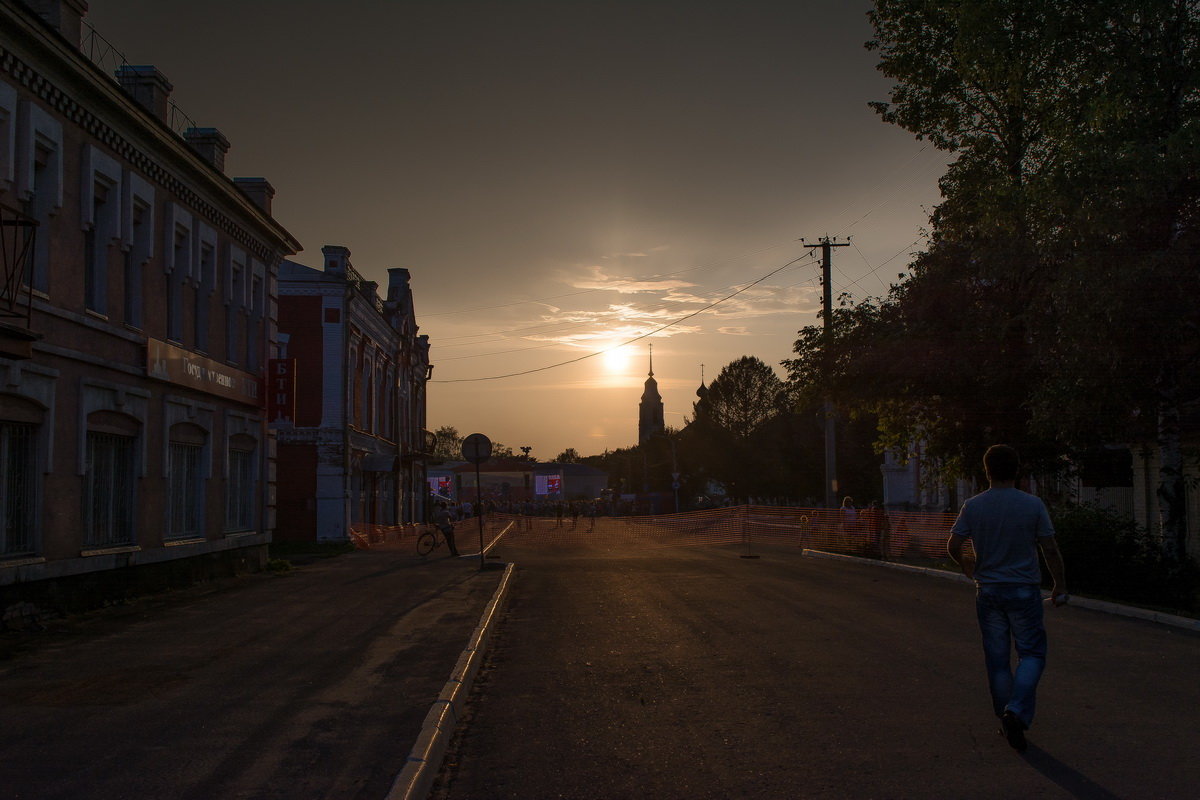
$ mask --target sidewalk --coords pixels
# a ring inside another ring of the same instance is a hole
[[[503,570],[480,572],[478,560],[435,557],[425,562],[409,551],[358,551],[277,575],[255,575],[205,585],[52,625],[45,633],[0,636],[0,692],[0,751],[5,752],[1,795],[8,797],[289,797],[325,796],[379,798],[385,796],[417,741],[424,720],[453,670],[502,578]]]

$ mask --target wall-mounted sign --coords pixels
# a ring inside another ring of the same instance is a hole
[[[287,422],[294,423],[296,404],[296,358],[270,359],[268,363],[267,395],[268,419],[269,423]]]
[[[151,377],[178,385],[198,390],[239,402],[261,407],[260,383],[257,376],[241,371],[160,340],[147,339],[147,374]]]

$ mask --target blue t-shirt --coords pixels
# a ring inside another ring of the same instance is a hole
[[[976,555],[974,578],[977,583],[1009,583],[1040,584],[1041,578],[1037,552],[1037,538],[1055,535],[1045,504],[1038,497],[1014,488],[991,489],[966,500],[951,530],[952,534],[971,539]]]

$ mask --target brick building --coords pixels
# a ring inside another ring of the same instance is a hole
[[[279,320],[284,360],[279,372],[288,376],[285,392],[294,387],[295,405],[273,412],[272,424],[279,437],[280,512],[277,540],[346,540],[351,526],[397,524],[424,520],[427,498],[425,459],[433,447],[433,435],[426,431],[426,384],[431,373],[428,336],[418,334],[408,269],[390,268],[386,299],[379,298],[377,284],[366,280],[352,267],[348,248],[326,245],[322,270],[285,260],[280,273]]]
[[[108,572],[120,567],[162,563],[239,566],[263,561],[273,526],[273,438],[266,424],[261,388],[275,345],[273,295],[278,263],[300,246],[270,215],[272,188],[262,179],[230,179],[222,169],[228,142],[216,129],[172,129],[171,83],[155,67],[119,66],[116,80],[79,49],[84,0],[0,0],[0,201],[7,243],[24,243],[25,223],[37,222],[30,249],[4,248],[5,293],[0,299],[0,583],[0,589]]]

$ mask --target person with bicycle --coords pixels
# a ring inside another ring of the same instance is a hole
[[[452,517],[445,503],[441,502],[433,516],[433,524],[443,535],[449,548],[452,557],[459,556],[456,546],[454,533],[455,529]]]

